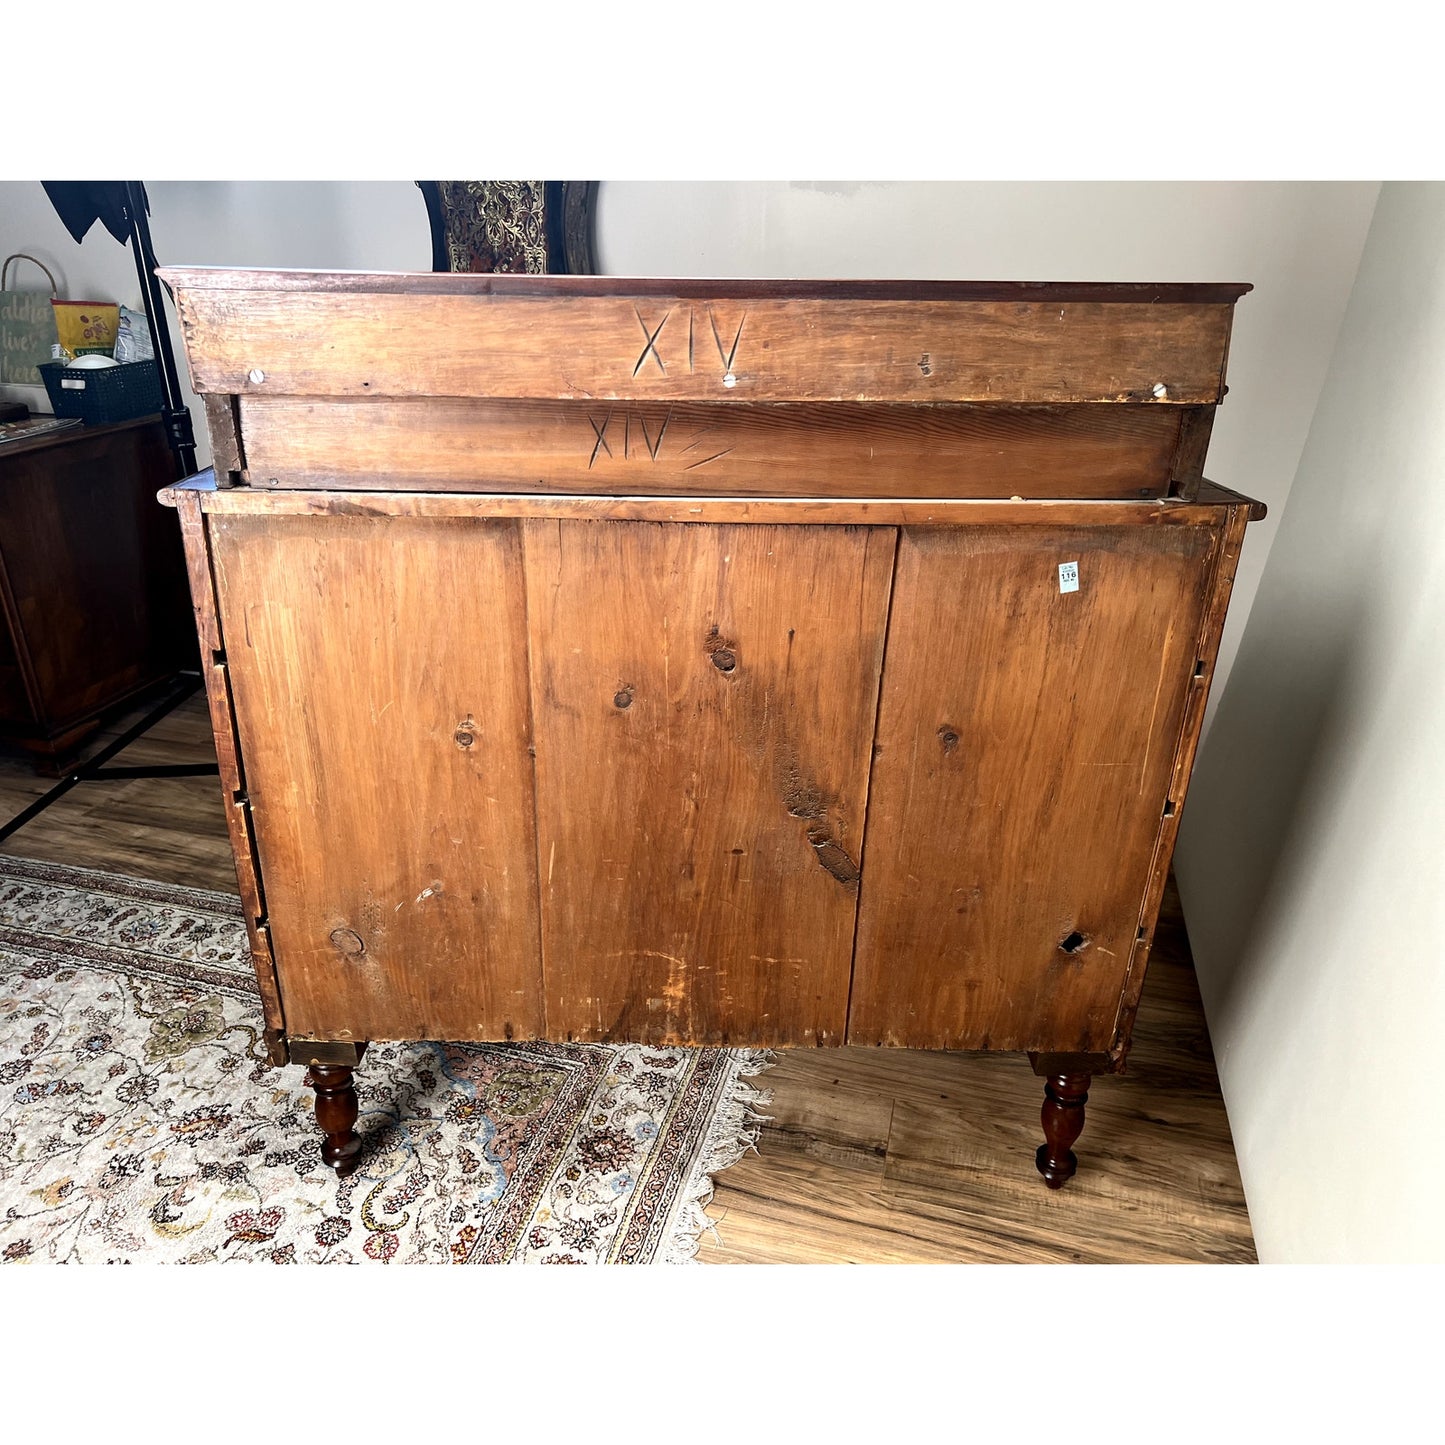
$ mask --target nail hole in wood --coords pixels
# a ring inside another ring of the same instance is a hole
[[[719,670],[725,673],[730,673],[735,670],[737,663],[736,655],[728,648],[720,648],[712,653],[712,661]]]
[[[959,736],[956,730],[944,724],[937,729],[937,735],[945,753],[952,753],[957,747],[959,740]]]
[[[1174,800],[1167,800],[1164,807],[1163,816],[1167,818],[1173,816],[1176,806]]]
[[[1147,935],[1147,929],[1142,926],[1137,929],[1136,937],[1137,941],[1144,941]]]
[[[1073,930],[1059,944],[1060,951],[1070,954],[1075,954],[1081,951],[1086,945],[1088,941],[1085,935]]]
[[[1194,676],[1197,678],[1203,677],[1205,672],[1205,663],[1203,659],[1196,660],[1194,671]]]

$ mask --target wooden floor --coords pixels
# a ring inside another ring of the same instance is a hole
[[[1125,1077],[1097,1079],[1091,1093],[1077,1177],[1058,1193],[1047,1190],[1033,1168],[1042,1088],[1022,1056],[849,1049],[786,1053],[757,1081],[774,1095],[758,1150],[718,1177],[711,1213],[718,1230],[700,1252],[706,1262],[1251,1262],[1255,1256],[1250,1226],[1175,891],[1170,886]],[[0,851],[215,890],[235,889],[216,778],[84,783],[0,846]],[[213,759],[204,704],[194,697],[113,761],[127,766]],[[0,756],[0,820],[9,817],[51,786],[22,760]],[[118,734],[136,712],[101,737]]]

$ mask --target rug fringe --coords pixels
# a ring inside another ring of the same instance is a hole
[[[705,1233],[718,1240],[716,1225],[705,1212],[714,1195],[714,1175],[737,1163],[750,1150],[756,1153],[759,1129],[773,1117],[761,1111],[772,1103],[772,1092],[744,1082],[744,1078],[762,1073],[776,1064],[776,1055],[767,1049],[734,1049],[730,1068],[733,1076],[726,1097],[718,1108],[705,1141],[682,1192],[665,1245],[655,1259],[660,1264],[694,1264]]]

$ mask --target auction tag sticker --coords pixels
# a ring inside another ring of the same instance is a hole
[[[1071,561],[1059,564],[1058,570],[1059,576],[1059,587],[1061,593],[1070,593],[1078,591],[1079,584],[1078,561]]]

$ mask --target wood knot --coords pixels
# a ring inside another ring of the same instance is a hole
[[[825,826],[812,825],[806,831],[807,840],[814,850],[820,866],[841,884],[851,889],[858,886],[860,874],[857,865],[831,834]]]
[[[945,753],[952,753],[957,747],[959,740],[959,735],[955,729],[947,725],[942,725],[937,730],[937,736]]]
[[[735,645],[720,636],[719,629],[712,625],[703,644],[715,667],[725,673],[730,673],[736,669],[737,663]]]
[[[354,931],[347,928],[336,928],[329,936],[334,947],[346,957],[353,958],[361,956],[365,951],[364,940]]]
[[[454,734],[454,740],[457,745],[462,748],[470,748],[473,744],[475,740],[474,734],[464,729],[458,729]]]
[[[631,685],[625,685],[616,692],[613,699],[614,707],[624,710],[631,706],[635,692]]]

